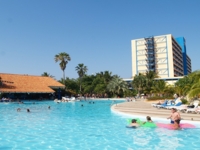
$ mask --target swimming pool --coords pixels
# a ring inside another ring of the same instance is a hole
[[[176,131],[159,128],[151,129],[153,128],[141,128],[135,129],[125,128],[127,123],[126,120],[128,117],[118,115],[110,110],[110,106],[113,101],[109,100],[96,100],[89,103],[89,101],[66,103],[56,103],[51,101],[35,102],[35,103],[27,101],[23,104],[16,104],[12,103],[6,104],[0,103],[0,149],[7,150],[13,149],[14,150],[34,149],[42,150],[46,149],[63,150],[69,149],[70,150],[83,150],[87,149],[101,150],[105,149],[110,150],[117,150],[154,149],[194,149],[200,148],[200,143],[199,145],[200,138],[198,133],[200,133],[200,129],[191,129]],[[31,113],[26,112],[27,107],[30,109]],[[21,112],[16,111],[20,106]],[[51,109],[47,108],[51,105]]]

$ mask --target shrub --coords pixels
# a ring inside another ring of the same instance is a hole
[[[185,99],[181,99],[182,103],[183,104],[187,104],[189,102]]]

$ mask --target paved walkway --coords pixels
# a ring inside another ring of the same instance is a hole
[[[115,103],[112,107],[112,109],[115,111],[120,112],[133,115],[141,115],[154,117],[165,118],[169,117],[171,110],[164,109],[160,109],[152,107],[150,102],[141,101],[138,101],[134,102],[127,102],[121,103],[116,105]],[[200,121],[200,114],[185,113],[181,112],[180,113],[182,120],[187,120]]]

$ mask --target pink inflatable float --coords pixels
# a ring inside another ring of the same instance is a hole
[[[172,124],[156,123],[157,127],[170,129],[174,129]],[[197,128],[193,125],[188,123],[184,123],[179,125],[181,126],[179,127],[184,128]]]

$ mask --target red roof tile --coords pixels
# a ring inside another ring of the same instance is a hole
[[[11,93],[51,93],[56,92],[52,89],[56,89],[60,88],[63,89],[65,86],[54,79],[50,77],[37,76],[27,75],[9,74],[0,73],[0,76],[3,84],[1,85],[0,86],[0,92]]]

